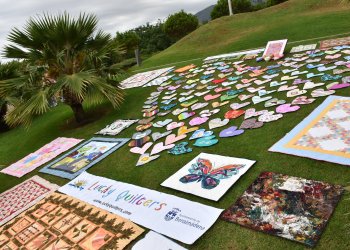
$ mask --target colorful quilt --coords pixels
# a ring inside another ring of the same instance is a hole
[[[83,140],[77,139],[60,137],[47,144],[33,153],[30,154],[19,161],[0,171],[0,172],[17,177],[21,177],[37,168],[38,167],[50,161],[57,156],[81,142]]]
[[[288,40],[286,39],[282,40],[272,41],[270,41],[268,43],[263,54],[263,57],[268,57],[266,56],[273,57],[280,57],[282,56]]]
[[[59,188],[58,186],[47,181],[43,179],[38,176],[34,176],[29,179],[10,189],[0,194],[0,226],[4,224],[12,219],[25,210],[34,205],[45,197]],[[1,248],[1,242],[0,245]]]
[[[1,228],[0,229],[0,249],[84,249],[88,250],[107,249],[122,249],[143,232],[143,229],[128,220],[68,196],[62,194],[54,193]]]
[[[126,89],[140,87],[144,85],[154,79],[163,74],[168,72],[174,68],[175,67],[169,67],[167,68],[159,69],[151,71],[139,73],[132,76],[124,80],[120,83],[120,87],[123,89]]]
[[[333,47],[345,45],[349,45],[350,43],[350,37],[342,37],[344,38],[340,38],[325,40],[320,42],[320,49],[325,49]]]
[[[173,175],[171,176],[160,185],[168,187],[208,199],[218,201],[227,191],[255,162],[250,160],[204,153],[201,153]]]
[[[246,227],[299,242],[312,247],[316,245],[343,192],[343,188],[338,185],[332,185],[327,183],[299,178],[270,172],[264,172],[253,183],[236,202],[236,203],[222,213],[222,219],[230,222],[234,222]]]
[[[350,97],[330,96],[316,109],[289,133],[269,149],[269,151],[278,152],[300,156],[346,165],[350,165]]]
[[[318,44],[310,44],[308,45],[302,45],[296,46],[291,49],[290,53],[298,53],[310,50],[311,51],[316,49],[317,45]]]
[[[129,141],[129,139],[123,138],[100,138],[96,137],[86,141],[57,159],[40,170],[40,172],[55,175],[63,178],[72,179],[80,174],[87,169],[91,167],[115,151]]]
[[[111,135],[113,136],[118,134],[122,131],[138,121],[139,120],[117,120],[111,124],[107,126],[103,129],[96,133],[96,134],[107,135]]]

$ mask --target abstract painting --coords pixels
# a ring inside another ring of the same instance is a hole
[[[319,106],[290,132],[278,142],[269,149],[269,151],[278,152],[300,156],[346,165],[350,165],[350,97],[330,96]]]
[[[45,197],[59,188],[58,186],[47,181],[38,176],[34,176],[29,179],[4,192],[0,194],[0,226],[4,224],[12,219],[25,210],[34,205]]]
[[[54,193],[44,200],[23,213],[13,220],[0,228],[0,249],[35,249],[84,249],[88,250],[103,249],[122,249],[143,232],[143,229],[128,220],[63,194]]]
[[[111,124],[107,126],[103,129],[96,133],[96,134],[107,135],[111,135],[113,136],[118,134],[122,131],[138,121],[139,120],[117,120]]]
[[[86,141],[54,161],[40,170],[40,172],[55,175],[63,178],[72,179],[79,175],[82,172],[89,168],[109,155],[125,144],[130,139],[122,138],[91,138],[90,140]]]
[[[37,168],[38,167],[50,161],[60,154],[71,148],[81,142],[82,140],[78,139],[61,137],[52,141],[39,149],[33,153],[30,154],[19,161],[0,171],[0,172],[17,177],[21,177]]]
[[[167,179],[161,185],[208,199],[218,201],[233,184],[256,162],[254,161],[244,159],[217,155],[204,153],[200,153],[200,154],[178,171]]]
[[[305,244],[311,247],[315,246],[321,235],[337,204],[340,199],[344,189],[338,185],[332,185],[327,183],[299,178],[271,172],[263,172],[233,205],[223,212],[222,219],[231,222],[237,223],[248,228],[260,231],[292,240]]]

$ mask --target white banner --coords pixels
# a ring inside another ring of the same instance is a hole
[[[106,210],[128,219],[138,224],[162,234],[187,244],[192,244],[212,226],[223,210],[215,208],[174,196],[133,185],[89,174],[85,172],[73,180],[59,189],[59,191]]]

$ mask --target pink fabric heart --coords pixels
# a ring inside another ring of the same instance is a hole
[[[185,138],[186,138],[186,136],[188,135],[184,134],[177,136],[175,134],[171,134],[167,136],[165,141],[165,145],[169,145],[174,143]]]
[[[204,123],[210,118],[206,117],[196,117],[192,119],[191,119],[189,123],[191,126],[199,125]]]
[[[142,155],[143,154],[151,147],[153,143],[151,142],[146,143],[143,147],[139,148],[141,147],[134,147],[130,149],[130,151],[131,153],[140,154]]]
[[[276,108],[276,112],[279,113],[287,113],[296,111],[300,109],[300,106],[291,106],[291,104],[283,104],[281,105]]]
[[[165,150],[173,148],[176,145],[174,144],[170,144],[166,145],[165,146],[163,142],[160,142],[156,144],[153,148],[150,154],[151,155],[157,154]]]
[[[251,104],[250,102],[246,102],[244,103],[240,103],[242,104],[236,103],[232,103],[230,106],[231,109],[236,110],[237,110],[250,104]]]
[[[171,122],[173,123],[168,124],[166,128],[167,130],[171,130],[182,126],[184,125],[184,122],[177,122],[179,123],[175,122]]]
[[[206,101],[212,100],[221,96],[221,94],[211,95],[210,93],[208,96],[207,94],[204,98],[205,102]]]
[[[262,115],[267,113],[270,111],[266,110],[256,111],[255,108],[249,108],[251,109],[247,109],[245,112],[245,116],[244,119],[247,119],[253,117]]]

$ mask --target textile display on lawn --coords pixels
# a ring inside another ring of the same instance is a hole
[[[317,45],[318,44],[310,44],[308,45],[302,45],[296,46],[291,49],[290,53],[298,53],[310,50],[311,51],[316,49]]]
[[[117,120],[111,124],[107,126],[103,129],[96,133],[96,134],[107,135],[111,135],[113,136],[118,134],[122,131],[138,121],[139,120]]]
[[[34,176],[29,179],[0,194],[0,226],[4,224],[12,219],[22,212],[29,208],[60,187],[54,184],[53,184],[38,176]]]
[[[263,54],[263,57],[280,57],[282,56],[288,40],[286,39],[283,40],[271,41],[268,42],[268,43]]]
[[[217,59],[234,59],[238,58],[243,55],[250,54],[258,54],[264,51],[264,49],[254,49],[256,50],[251,50],[245,51],[235,52],[224,54],[217,55],[208,57],[203,60],[206,61]]]
[[[346,165],[350,165],[350,97],[330,96],[319,106],[290,132],[284,137],[269,149],[269,151],[290,154],[320,160]]]
[[[155,79],[151,81],[144,85],[143,86],[143,87],[158,86],[165,82],[174,76],[175,75],[165,75],[167,76],[162,76]]]
[[[132,248],[132,250],[156,250],[154,249],[161,250],[186,250],[186,249],[172,241],[165,237],[159,234],[152,231],[149,231],[143,239],[138,241]]]
[[[124,80],[120,83],[120,87],[123,89],[126,89],[140,87],[154,79],[161,75],[166,73],[172,70],[175,67],[168,67],[166,68],[165,68],[149,71],[136,74]]]
[[[323,182],[310,180],[269,172],[264,172],[259,176],[237,201],[222,214],[222,219],[230,222],[234,222],[251,229],[260,231],[292,240],[305,244],[311,247],[315,246],[321,235],[337,204],[340,199],[344,189],[338,185],[333,185]]]
[[[116,214],[124,217],[140,225],[162,234],[180,241],[187,244],[192,244],[208,230],[215,222],[223,210],[219,209],[181,198],[156,191],[125,183],[97,176],[85,172],[59,189],[59,192],[69,195]]]
[[[0,249],[83,249],[87,250],[108,249],[122,249],[143,232],[144,230],[130,221],[101,209],[97,208],[79,200],[59,193],[53,193],[53,194],[23,213],[0,229]]]
[[[350,37],[345,37],[341,38],[331,39],[328,40],[320,41],[320,49],[325,49],[338,46],[346,45],[350,45]]]
[[[201,153],[173,175],[171,176],[160,185],[178,190],[198,196],[208,199],[218,201],[227,191],[255,162],[250,160],[204,153]]]
[[[80,174],[87,169],[91,167],[112,153],[129,141],[129,139],[125,138],[92,138],[79,145],[67,153],[57,159],[40,170],[39,172],[55,175],[63,178],[72,179]]]
[[[69,138],[59,137],[39,149],[33,153],[32,153],[20,160],[6,168],[1,170],[0,172],[17,177],[21,177],[37,168],[38,167],[52,160],[57,156],[71,148],[81,142],[83,140],[73,138]]]

